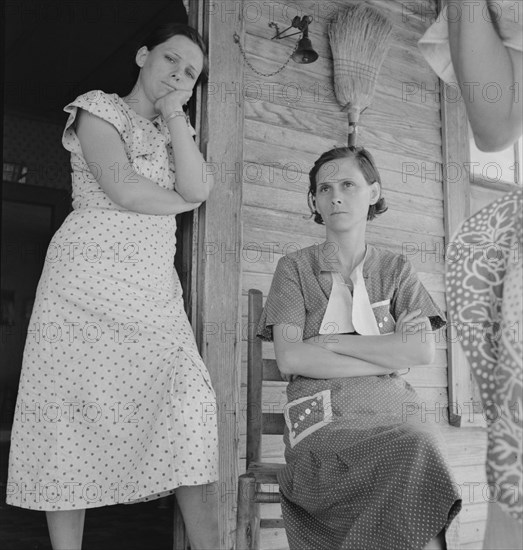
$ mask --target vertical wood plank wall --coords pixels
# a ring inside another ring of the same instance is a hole
[[[241,92],[244,104],[243,179],[242,221],[243,225],[242,274],[242,346],[240,437],[240,472],[245,458],[246,312],[248,288],[259,288],[267,295],[276,264],[281,255],[322,240],[325,230],[310,219],[306,201],[307,174],[318,155],[336,145],[346,145],[347,122],[332,92],[332,62],[326,31],[326,22],[345,1],[281,1],[277,2],[245,2],[242,11],[245,32],[241,38],[249,60],[262,73],[273,73],[285,62],[295,43],[296,37],[271,42],[274,31],[268,25],[272,20],[285,29],[295,15],[311,14],[315,18],[310,27],[310,39],[320,57],[314,64],[300,65],[292,61],[278,74],[268,77],[258,75],[245,64]],[[417,41],[436,16],[436,0],[370,0],[389,16],[394,24],[392,45],[381,71],[373,104],[363,115],[360,142],[374,154],[380,170],[389,211],[369,224],[368,240],[375,245],[406,254],[436,302],[445,309],[444,280],[444,256],[445,242],[442,168],[441,101],[439,81],[417,50]],[[442,334],[437,344],[436,359],[432,365],[412,369],[407,378],[426,402],[426,415],[440,415],[450,459],[463,495],[464,505],[461,533],[463,548],[479,548],[483,533],[486,505],[482,492],[484,488],[484,432],[478,428],[459,429],[449,427],[445,418],[448,399],[446,340]],[[264,393],[265,410],[280,410],[285,402],[285,386],[273,383]],[[287,548],[284,532],[274,529],[262,531],[262,548]],[[283,446],[279,437],[267,437],[264,443],[264,457],[283,462]],[[263,514],[279,513],[277,504],[263,507]],[[264,345],[264,356],[275,357],[271,345]]]

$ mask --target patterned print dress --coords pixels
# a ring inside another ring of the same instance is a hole
[[[207,370],[198,352],[190,324],[183,309],[182,290],[174,266],[176,221],[174,215],[145,215],[125,210],[110,200],[92,176],[98,167],[87,165],[74,129],[78,109],[84,109],[112,124],[120,134],[128,159],[136,171],[166,189],[174,189],[174,162],[169,131],[160,116],[151,121],[136,114],[118,95],[94,91],[82,95],[64,109],[70,113],[63,136],[63,144],[71,153],[74,209],[51,240],[38,288],[27,337],[12,436],[6,503],[36,510],[71,510],[152,499],[170,494],[177,486],[205,484],[217,480],[217,429],[215,416],[202,414],[202,410],[214,410],[215,396]],[[114,176],[118,179],[118,166],[114,166]]]
[[[521,188],[482,209],[463,224],[452,239],[453,251],[447,258],[447,295],[449,299],[449,310],[461,333],[460,343],[466,355],[479,388],[488,424],[487,479],[492,490],[488,505],[489,516],[484,544],[486,548],[519,548],[522,544],[523,515],[522,448],[523,424],[522,420],[523,368],[522,328],[523,324],[522,286],[523,273],[521,253],[522,233],[522,213]],[[420,49],[425,58],[441,79],[450,84],[457,85],[457,80],[450,53],[448,23],[452,18],[445,5],[443,11],[419,42]],[[487,0],[491,20],[505,47],[523,53],[523,20],[521,16],[522,0]],[[481,18],[481,4],[472,2],[471,21],[476,17]]]
[[[355,549],[398,550],[420,550],[440,532],[444,532],[448,550],[457,548],[457,515],[461,508],[460,494],[446,459],[444,442],[430,414],[423,414],[425,404],[401,375],[390,375],[324,379],[297,376],[287,385],[286,426],[284,436],[286,467],[278,474],[286,532],[291,550],[351,550]],[[278,264],[258,329],[260,338],[271,340],[273,324],[289,324],[302,328],[304,340],[317,335],[329,301],[336,266],[325,257],[326,246],[312,246],[283,257]],[[444,316],[403,257],[368,245],[363,268],[363,276],[372,311],[381,335],[394,332],[395,321],[402,312],[419,308],[429,319],[434,330],[444,325]]]
[[[494,491],[490,502],[497,502],[503,511],[521,524],[523,484],[522,479],[523,411],[523,347],[522,343],[523,311],[523,264],[521,247],[523,240],[523,190],[517,189],[484,208],[463,223],[453,239],[455,254],[447,258],[447,285],[449,304],[462,331],[461,345],[466,355],[479,388],[488,424],[487,479]]]

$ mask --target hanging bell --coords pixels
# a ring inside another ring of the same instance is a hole
[[[315,62],[318,58],[318,53],[312,48],[312,44],[310,39],[305,35],[299,40],[297,48],[295,52],[293,53],[292,58],[296,63],[305,64],[311,63]]]

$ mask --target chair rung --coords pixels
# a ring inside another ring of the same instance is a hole
[[[260,522],[260,528],[284,528],[284,520],[280,518],[281,519],[261,519]]]
[[[277,483],[277,478],[278,472],[285,468],[285,464],[279,463],[251,462],[247,469],[247,473],[254,476],[257,483]]]
[[[266,492],[260,491],[255,493],[254,497],[255,503],[280,503],[280,494],[273,492]]]

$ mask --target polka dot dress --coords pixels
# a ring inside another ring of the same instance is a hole
[[[461,508],[461,495],[444,454],[445,444],[438,429],[434,405],[422,402],[412,387],[398,373],[392,375],[340,378],[324,380],[298,376],[287,385],[286,425],[284,434],[286,466],[278,474],[286,532],[291,550],[341,549],[345,550],[368,549],[420,550],[443,530],[448,550],[458,548],[458,514]],[[332,278],[322,276],[333,268],[320,248],[313,246],[285,256],[279,262],[258,328],[258,337],[271,340],[273,324],[291,324],[303,329],[304,339],[318,334],[332,288]],[[395,321],[402,312],[420,308],[435,330],[445,324],[443,314],[436,306],[408,263],[401,256],[369,246],[362,271],[367,291],[381,335],[394,331]]]
[[[336,248],[333,243],[326,242],[319,245],[314,245],[283,256],[278,262],[257,331],[258,336],[265,340],[272,340],[272,325],[279,323],[291,324],[302,328],[304,340],[319,335],[333,288],[333,277],[331,272],[336,271],[339,265],[333,257]],[[387,334],[395,331],[395,321],[405,310],[412,311],[419,308],[430,321],[433,331],[445,326],[445,315],[434,301],[419,279],[411,264],[404,256],[368,244],[362,271],[363,277],[371,308],[380,334]],[[328,330],[334,333],[339,332],[337,324],[330,322]]]
[[[177,486],[205,484],[217,480],[217,429],[215,416],[205,412],[215,410],[215,395],[207,370],[198,353],[191,327],[184,311],[181,286],[174,267],[176,216],[152,216],[126,211],[111,201],[99,186],[91,173],[98,168],[86,164],[73,126],[79,107],[111,123],[121,135],[128,157],[137,172],[170,190],[174,189],[174,164],[168,128],[159,116],[152,122],[136,114],[120,97],[93,90],[65,108],[70,114],[63,137],[63,145],[71,152],[74,209],[50,242],[29,325],[12,436],[7,495],[8,504],[38,510],[71,510],[152,499],[172,493]]]
[[[410,386],[399,375],[318,380],[300,377],[289,384],[287,412],[289,420],[284,434],[286,466],[278,475],[282,498],[282,509],[290,550],[326,548],[348,549],[365,548],[421,549],[441,531],[445,531],[448,550],[456,548],[458,526],[454,520],[461,507],[461,498],[443,454],[444,444],[429,414],[423,414],[425,405]]]
[[[487,206],[465,221],[453,239],[453,251],[447,258],[447,289],[450,309],[461,332],[460,343],[467,357],[480,391],[488,427],[487,480],[496,491],[493,497],[505,513],[522,523],[522,459],[523,422],[521,414],[523,407],[523,351],[521,333],[523,322],[523,265],[520,246],[523,241],[523,191],[518,189]]]

